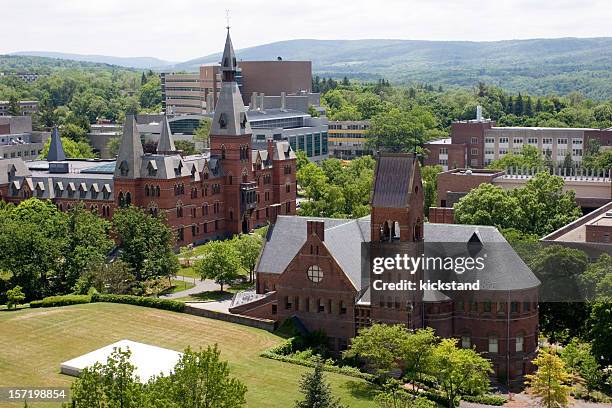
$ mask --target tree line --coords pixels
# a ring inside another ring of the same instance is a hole
[[[108,221],[79,204],[65,212],[59,211],[55,204],[32,197],[16,205],[0,202],[0,245],[3,249],[0,254],[0,301],[5,301],[7,291],[18,286],[27,300],[40,299],[47,296],[75,293],[87,293],[92,287],[102,293],[144,294],[148,281],[175,275],[179,267],[177,257],[174,252],[175,236],[161,216],[151,216],[143,210],[135,207],[122,208],[115,211],[112,221]]]

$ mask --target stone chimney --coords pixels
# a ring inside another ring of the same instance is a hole
[[[259,109],[260,111],[264,111],[265,109],[265,95],[264,93],[260,93],[259,96]]]
[[[281,92],[280,101],[280,109],[281,111],[285,111],[286,109],[286,92],[282,91],[284,92]]]
[[[318,236],[321,241],[324,241],[324,221],[318,220],[308,220],[307,223],[307,237],[308,237],[313,234]]]
[[[251,110],[256,110],[257,108],[257,99],[258,95],[257,92],[253,92],[251,96],[250,102],[249,106]]]
[[[271,161],[272,161],[274,157],[275,143],[275,141],[271,139],[268,139],[267,142],[267,150],[270,162]]]
[[[280,204],[277,203],[275,204],[270,205],[270,224],[274,225],[276,223],[278,215],[279,215],[280,211]]]

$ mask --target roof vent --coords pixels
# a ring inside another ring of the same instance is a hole
[[[472,175],[472,171],[471,169],[467,169],[464,173],[466,175]]]

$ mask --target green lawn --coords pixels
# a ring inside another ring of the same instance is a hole
[[[0,385],[5,386],[33,386],[66,387],[72,383],[73,378],[59,373],[59,363],[122,339],[128,339],[181,351],[188,345],[195,349],[217,343],[222,351],[222,358],[230,362],[232,373],[248,385],[247,399],[249,407],[291,407],[299,397],[298,388],[299,379],[308,369],[303,367],[262,358],[257,354],[281,341],[279,337],[265,331],[234,324],[188,315],[128,305],[104,303],[94,303],[56,308],[26,309],[13,312],[5,311],[0,312]],[[370,388],[362,381],[337,374],[327,373],[335,394],[341,397],[343,404],[352,407],[372,407]],[[32,407],[56,407],[60,404],[46,404],[32,404]],[[22,407],[22,404],[2,403],[2,407]]]
[[[186,290],[194,287],[196,285],[192,282],[179,280],[174,280],[174,278],[171,282],[172,286],[160,293],[160,295],[174,293]]]
[[[222,292],[219,290],[201,292],[178,298],[176,300],[187,302],[196,301],[218,301],[227,299],[231,299],[234,294],[240,291],[251,289],[255,286],[253,283],[246,282],[230,286],[224,286],[224,291]]]

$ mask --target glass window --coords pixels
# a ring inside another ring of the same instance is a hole
[[[467,349],[471,348],[471,337],[467,335],[465,335],[461,337],[461,347],[465,349]]]
[[[523,335],[520,335],[516,337],[516,341],[515,346],[516,344],[515,351],[517,352],[521,352],[523,351],[524,343],[524,339]]]
[[[321,144],[321,137],[320,133],[316,133],[314,136],[314,154],[315,156],[319,156],[321,153],[320,142]]]
[[[490,338],[489,336],[488,349],[489,353],[498,353],[498,338],[495,336],[491,336]]]
[[[321,269],[318,265],[313,265],[308,268],[308,269],[307,273],[308,277],[312,282],[317,283],[321,282],[323,278],[323,273]]]

